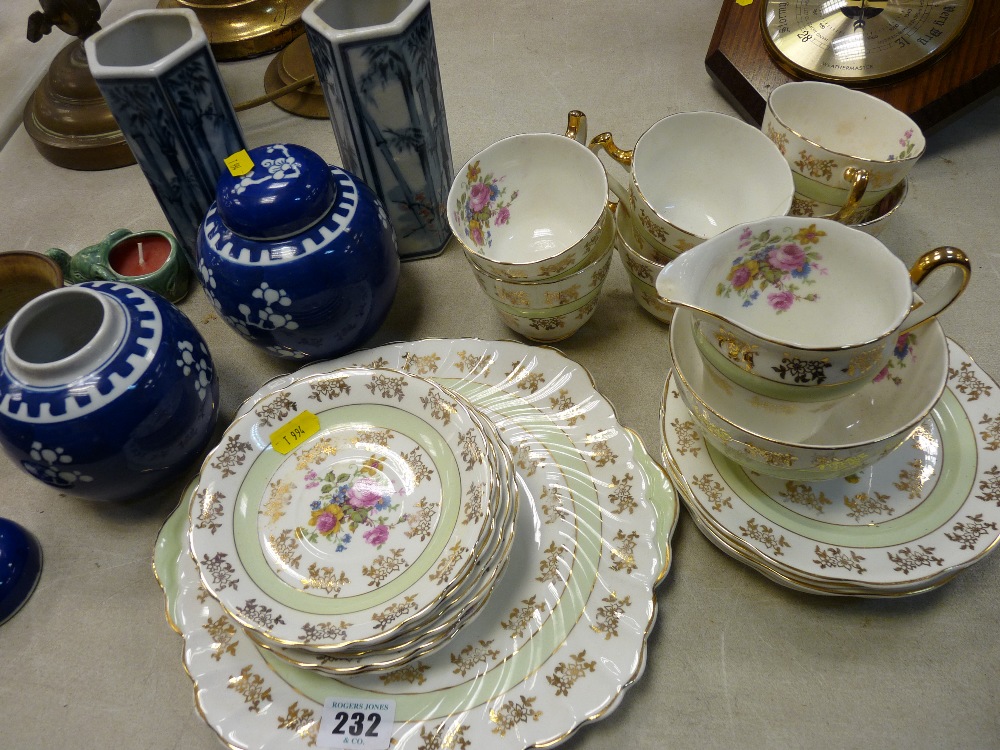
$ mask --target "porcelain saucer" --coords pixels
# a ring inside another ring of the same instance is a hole
[[[799,584],[822,588],[824,593],[918,593],[946,581],[993,550],[1000,539],[1000,388],[956,343],[949,341],[950,362],[947,390],[939,403],[899,449],[869,468],[845,478],[809,483],[778,478],[745,470],[705,441],[678,393],[673,372],[667,380],[661,407],[662,454],[689,510],[712,537],[743,556]]]

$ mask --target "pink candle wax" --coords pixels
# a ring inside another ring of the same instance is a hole
[[[129,236],[114,246],[108,255],[108,262],[112,269],[121,276],[142,276],[159,270],[165,263],[170,255],[171,243],[164,237],[155,233]]]

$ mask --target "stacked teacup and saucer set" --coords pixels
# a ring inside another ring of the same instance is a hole
[[[1000,389],[944,331],[936,316],[958,298],[969,280],[970,262],[959,249],[944,247],[924,253],[909,270],[862,222],[852,227],[850,216],[869,216],[905,190],[905,174],[924,147],[918,128],[902,114],[868,95],[828,84],[791,83],[773,91],[763,129],[792,163],[797,211],[828,216],[775,216],[739,223],[671,259],[654,279],[658,297],[675,309],[668,338],[672,363],[661,401],[662,460],[697,526],[718,548],[776,582],[799,591],[825,595],[883,597],[911,595],[935,589],[991,551],[1000,540],[1000,486],[995,452],[1000,444]],[[641,236],[642,222],[625,230]],[[858,151],[872,155],[850,162]]]

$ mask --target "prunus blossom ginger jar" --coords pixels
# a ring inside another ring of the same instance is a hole
[[[198,237],[197,272],[205,293],[221,316],[244,337],[275,356],[298,359],[336,356],[360,346],[378,329],[391,307],[400,273],[396,239],[382,203],[367,186],[351,174],[327,163],[311,150],[292,144],[274,144],[249,150],[250,170],[242,174],[224,173],[217,184],[217,201],[210,206]]]
[[[65,494],[96,500],[118,501],[142,497],[168,487],[202,454],[212,436],[219,410],[218,381],[208,347],[194,326],[177,308],[157,294],[132,285],[111,281],[92,281],[47,292],[22,307],[0,334],[0,445],[25,472]]]

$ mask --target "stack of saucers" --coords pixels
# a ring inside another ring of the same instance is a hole
[[[398,370],[356,367],[305,377],[257,402],[231,425],[203,465],[196,502],[191,507],[190,546],[205,588],[252,640],[286,662],[331,674],[353,674],[393,669],[435,651],[480,612],[506,567],[518,504],[511,454],[493,427],[462,399],[434,382]]]
[[[951,340],[935,318],[905,327],[891,336],[889,352],[844,352],[831,348],[795,356],[786,348],[749,344],[744,327],[685,306],[676,311],[669,337],[673,365],[662,400],[661,423],[664,462],[700,530],[721,549],[781,584],[812,593],[861,596],[911,595],[937,587],[993,549],[1000,540],[1000,509],[989,451],[997,446],[990,425],[1000,424],[1000,388]],[[761,307],[746,314],[800,316],[807,328],[811,305],[845,297],[843,254],[851,250],[826,238],[844,236],[858,244],[865,235],[829,222],[813,224],[787,218],[732,235],[735,260],[721,263],[708,293],[744,301],[741,309]],[[767,312],[766,294],[781,294],[781,264],[788,265],[787,306]],[[864,307],[864,283],[850,284],[852,304]],[[852,314],[826,318],[860,328],[865,324]],[[887,277],[870,269],[873,289]],[[864,376],[847,377],[862,366],[869,369]],[[923,303],[934,310],[940,299]],[[886,283],[885,298],[894,293]]]

